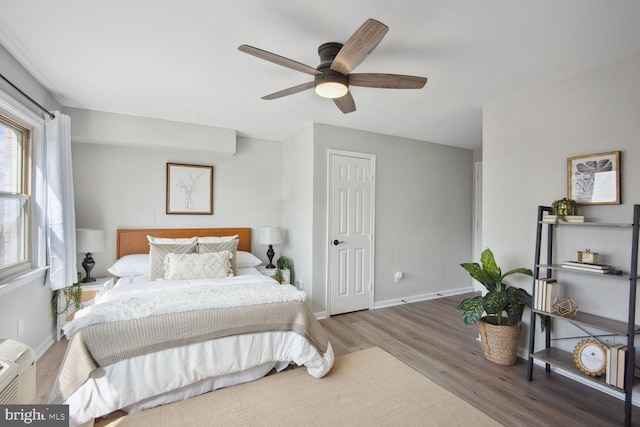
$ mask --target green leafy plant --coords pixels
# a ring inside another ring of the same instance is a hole
[[[52,295],[51,304],[51,310],[54,315],[65,313],[69,307],[73,304],[76,311],[80,309],[82,306],[81,298],[82,290],[80,283],[76,283],[68,287],[58,290],[54,290]],[[59,305],[59,300],[61,293],[65,298],[65,304],[63,309]]]
[[[276,269],[274,274],[274,278],[280,283],[284,283],[285,279],[282,271],[286,269],[290,271],[290,283],[294,283],[294,275],[293,266],[290,259],[282,254],[276,261]]]
[[[531,307],[532,297],[526,290],[510,286],[503,282],[506,277],[515,274],[522,274],[533,276],[532,270],[524,268],[517,268],[502,274],[501,268],[496,264],[494,256],[490,249],[485,249],[481,255],[481,265],[477,263],[466,263],[460,264],[470,275],[484,286],[488,292],[483,296],[476,296],[467,298],[461,302],[457,308],[464,311],[463,320],[467,325],[477,323],[483,315],[487,314],[487,321],[497,325],[507,324],[513,326],[517,325],[521,320],[525,306]],[[504,312],[507,316],[505,320]]]
[[[554,201],[551,206],[551,214],[557,216],[555,221],[555,225],[558,225],[559,220],[566,222],[567,220],[565,216],[578,215],[578,206],[576,201],[565,197],[565,198]]]

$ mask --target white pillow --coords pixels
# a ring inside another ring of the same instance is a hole
[[[257,267],[261,265],[262,261],[251,253],[243,251],[237,251],[236,256],[236,268],[246,268]]]
[[[201,237],[197,237],[198,244],[199,243],[213,243],[226,242],[238,239],[239,235],[235,235],[231,236],[215,236]]]
[[[148,238],[149,243],[158,244],[189,244],[197,242],[197,237],[187,238],[159,238],[147,235],[147,240]]]
[[[164,263],[165,274],[164,275],[165,280],[188,280],[212,278],[223,278],[233,276],[230,259],[232,256],[231,251],[226,250],[219,252],[212,252],[200,254],[196,253],[184,254],[169,253],[165,258]]]
[[[149,254],[133,254],[124,256],[117,260],[112,266],[107,269],[108,272],[117,277],[138,276],[148,275],[150,266],[149,263]]]

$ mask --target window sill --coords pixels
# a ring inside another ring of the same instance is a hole
[[[43,284],[48,267],[42,267],[38,268],[33,268],[26,271],[18,274],[14,276],[9,277],[0,281],[0,295],[10,292],[29,282],[40,279],[43,279]]]

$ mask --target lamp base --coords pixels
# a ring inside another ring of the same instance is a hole
[[[270,269],[274,269],[275,267],[275,265],[273,265],[272,261],[275,254],[272,244],[269,244],[267,254],[268,260],[269,258],[269,264],[264,268]]]
[[[91,277],[91,271],[95,265],[95,262],[93,258],[91,253],[86,253],[83,261],[81,265],[82,265],[85,271],[86,275],[86,276],[82,281],[82,283],[95,282],[96,280],[95,278]]]

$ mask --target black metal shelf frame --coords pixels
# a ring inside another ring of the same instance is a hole
[[[527,380],[532,382],[534,359],[544,361],[546,372],[550,372],[551,365],[575,371],[567,360],[566,352],[552,347],[551,324],[551,318],[567,320],[588,334],[590,333],[578,325],[582,325],[587,329],[591,327],[599,330],[611,332],[616,335],[626,335],[627,341],[627,358],[625,365],[624,391],[625,395],[624,408],[625,417],[624,422],[625,426],[631,426],[632,407],[632,391],[634,379],[635,351],[635,335],[639,330],[635,322],[636,300],[638,273],[638,243],[640,232],[640,205],[636,204],[633,208],[633,220],[632,224],[608,223],[559,223],[560,226],[613,227],[631,227],[632,232],[630,268],[628,274],[606,274],[585,272],[573,269],[566,269],[557,264],[553,264],[553,241],[556,224],[543,221],[543,214],[551,212],[551,208],[546,206],[538,206],[534,275],[534,282],[539,276],[541,269],[547,270],[547,278],[552,270],[561,270],[579,274],[596,274],[605,280],[620,279],[628,281],[629,289],[627,323],[616,321],[589,314],[583,314],[576,319],[568,318],[551,313],[542,312],[537,310],[531,310],[531,320],[529,330],[529,352],[527,372]],[[543,350],[535,351],[536,320],[538,315],[543,316],[545,327],[545,346]],[[547,226],[546,251],[546,263],[541,263],[543,226]],[[594,378],[583,376],[589,380]]]

